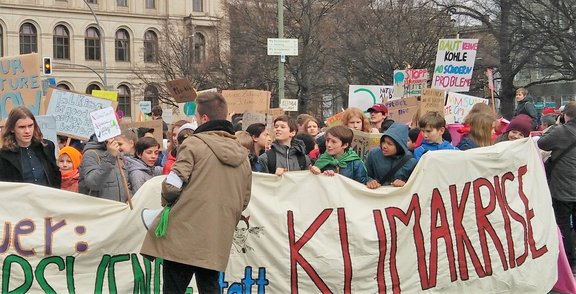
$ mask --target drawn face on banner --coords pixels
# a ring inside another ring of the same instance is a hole
[[[34,122],[31,118],[25,117],[27,118],[22,118],[17,121],[14,128],[13,132],[17,143],[20,147],[26,147],[30,146],[33,137],[34,131]]]

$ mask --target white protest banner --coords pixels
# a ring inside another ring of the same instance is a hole
[[[349,88],[348,107],[355,107],[359,108],[365,112],[369,108],[375,104],[379,103],[383,103],[388,100],[393,98],[393,86],[364,85],[350,85]]]
[[[489,104],[489,100],[483,98],[457,93],[452,92],[448,92],[447,96],[445,109],[444,112],[447,123],[453,123],[457,122],[462,123],[464,119],[469,112],[475,104],[480,103]]]
[[[39,54],[35,53],[25,55],[2,57],[0,59],[0,121],[5,120],[12,108],[19,106],[25,106],[35,115],[44,114],[42,107],[42,92],[40,74]]]
[[[298,111],[298,99],[281,99],[280,102],[279,108],[281,108],[285,111]]]
[[[394,79],[393,98],[399,98],[413,96],[418,96],[422,94],[422,89],[426,88],[428,81],[429,77],[427,69],[410,69],[403,70],[394,70]]]
[[[113,107],[107,107],[102,109],[97,110],[90,113],[90,118],[94,128],[94,132],[99,142],[103,142],[108,139],[115,137],[121,134],[121,130],[116,117],[115,111]]]
[[[472,74],[475,61],[478,44],[478,39],[439,39],[435,68],[432,84],[432,88],[448,90],[456,92],[468,92],[471,84]]]
[[[58,147],[57,128],[56,117],[49,115],[38,115],[36,116],[35,117],[36,121],[43,135],[44,139],[45,139],[52,141]],[[55,149],[56,155],[58,151],[58,148]]]
[[[90,116],[90,112],[107,107],[116,107],[117,103],[113,101],[105,99],[93,97],[88,95],[52,88],[50,88],[46,97],[46,114],[55,116],[57,123],[57,129],[60,134],[67,136],[85,140],[90,138],[94,131]]]
[[[222,293],[476,293],[548,293],[557,279],[558,241],[557,229],[542,164],[532,140],[528,138],[465,151],[444,150],[425,153],[404,188],[383,187],[373,190],[342,176],[313,175],[307,171],[285,173],[282,177],[258,173],[253,174],[252,196],[249,206],[243,213],[247,220],[238,224],[227,270],[219,276]],[[133,197],[134,211],[126,204],[30,184],[0,182],[3,200],[11,205],[0,206],[4,223],[0,249],[0,262],[3,268],[2,287],[17,293],[159,293],[162,286],[161,260],[151,262],[138,255],[145,233],[140,214],[144,208],[160,208],[161,177],[156,177],[146,183]]]

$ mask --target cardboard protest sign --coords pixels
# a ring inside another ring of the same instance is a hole
[[[96,135],[98,142],[103,142],[108,139],[113,138],[121,134],[121,130],[116,117],[115,111],[113,107],[108,107],[96,110],[90,113],[90,118],[94,128],[94,132]]]
[[[262,90],[223,90],[222,94],[226,100],[228,105],[228,111],[230,114],[232,113],[257,112],[267,113],[270,108],[270,104],[271,92]]]
[[[430,111],[435,111],[443,115],[445,106],[446,95],[445,91],[436,89],[424,88],[422,94],[420,104],[420,116]]]
[[[542,164],[532,140],[528,138],[463,152],[443,150],[425,153],[403,188],[387,186],[372,190],[344,176],[312,175],[309,171],[287,172],[282,177],[253,172],[251,201],[242,215],[248,220],[240,223],[232,245],[227,270],[220,275],[220,293],[236,293],[248,282],[253,292],[269,293],[548,293],[559,276],[557,268],[559,239],[550,196]],[[134,195],[132,211],[127,204],[31,184],[0,182],[3,200],[11,205],[0,206],[5,229],[0,258],[3,270],[2,281],[5,289],[16,289],[25,284],[29,293],[69,293],[71,288],[77,293],[160,293],[162,288],[162,260],[146,260],[139,254],[146,232],[140,215],[144,208],[159,209],[163,176],[151,179]],[[197,294],[196,283],[192,281],[188,290]],[[27,227],[26,234],[18,233]]]
[[[195,100],[198,94],[188,79],[184,78],[185,79],[180,79],[169,81],[165,83],[168,91],[177,103],[181,103],[193,101]]]
[[[91,112],[102,108],[111,107],[116,108],[117,103],[113,101],[73,92],[52,88],[50,88],[46,97],[46,115],[52,115],[56,118],[58,133],[67,136],[87,141],[94,132],[93,126],[90,117]]]
[[[353,140],[350,146],[359,156],[364,162],[367,157],[368,153],[372,148],[380,146],[380,139],[383,134],[379,133],[368,133],[352,129],[354,136]]]
[[[342,125],[342,119],[344,112],[340,112],[326,119],[326,125],[330,127],[340,125]]]
[[[255,123],[259,123],[266,124],[266,118],[267,114],[261,113],[250,112],[246,112],[243,114],[242,121],[242,129],[245,130],[251,125]]]
[[[34,117],[42,133],[44,138],[53,142],[58,147],[57,128],[56,117],[49,115],[38,115]],[[54,149],[57,156],[58,151],[58,148]]]
[[[91,95],[95,97],[101,98],[113,101],[118,101],[118,91],[97,90],[96,90],[92,90],[92,91]]]
[[[42,85],[40,77],[40,73],[39,54],[34,53],[24,55],[4,57],[0,57],[0,121],[4,121],[8,116],[13,107],[25,106],[35,115],[44,114],[42,98]]]
[[[419,110],[419,102],[416,96],[399,99],[388,100],[385,104],[388,109],[388,117],[393,120],[399,122],[407,123],[411,122],[415,114],[417,114]]]
[[[400,98],[412,96],[418,96],[422,94],[422,90],[427,87],[429,77],[427,69],[410,69],[403,70],[394,70],[394,79],[393,98]]]
[[[457,93],[452,92],[448,92],[446,101],[446,105],[444,110],[446,122],[448,123],[463,122],[466,116],[475,104],[480,103],[489,104],[489,100],[483,98]]]
[[[448,90],[456,92],[468,92],[471,84],[472,74],[474,66],[478,44],[478,39],[440,39],[438,46],[435,69],[431,88]]]
[[[268,112],[268,113],[273,119],[277,118],[277,117],[285,114],[284,110],[281,108],[270,108]]]
[[[369,108],[375,104],[379,103],[383,103],[388,100],[393,98],[393,86],[364,85],[350,85],[349,88],[348,107],[355,107],[359,108],[363,111],[365,111]]]
[[[132,122],[120,122],[120,127],[122,131],[123,131],[130,128],[137,129],[141,127],[148,128],[152,128],[154,129],[153,134],[157,142],[161,144],[163,141],[163,127],[162,120],[148,120],[150,121]]]

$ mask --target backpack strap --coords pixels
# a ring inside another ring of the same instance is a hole
[[[99,166],[101,163],[101,159],[98,153],[98,152],[95,151],[97,150],[91,149],[88,150],[83,153],[85,154],[89,152],[94,153],[96,157],[98,164]],[[92,194],[92,189],[89,189],[88,194],[90,196],[95,196],[93,195]]]
[[[268,173],[270,173],[274,174],[276,171],[276,155],[274,150],[272,149],[270,149],[265,152],[267,155],[267,161]]]
[[[412,155],[408,154],[409,155],[405,155],[398,163],[394,165],[390,171],[384,176],[379,181],[381,185],[384,185],[384,183],[391,179],[398,170],[408,161],[412,158]]]

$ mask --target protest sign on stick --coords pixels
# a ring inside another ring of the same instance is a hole
[[[108,107],[96,110],[90,113],[90,119],[91,119],[98,142],[104,142],[104,141],[117,136],[121,134],[121,130],[116,117],[115,111],[113,107]]]
[[[462,123],[467,115],[475,104],[480,103],[489,104],[489,100],[483,98],[457,93],[452,92],[448,92],[446,102],[445,110],[444,110],[446,122],[449,123],[453,123],[458,122]]]
[[[46,97],[46,115],[52,115],[56,118],[58,133],[67,136],[83,140],[87,140],[95,132],[90,118],[90,112],[100,109],[108,107],[116,108],[117,103],[113,101],[73,92],[54,88],[50,88]]]
[[[414,96],[418,96],[422,94],[422,90],[427,87],[429,77],[427,69],[412,69],[411,68],[404,70],[394,70],[394,81],[393,98],[400,98]]]
[[[388,109],[388,117],[393,120],[397,122],[409,123],[418,112],[419,108],[419,102],[417,96],[398,99],[388,100],[385,104]]]
[[[448,90],[456,92],[465,92],[469,91],[472,79],[472,73],[474,66],[478,44],[478,39],[440,39],[438,46],[435,69],[431,88]]]
[[[0,122],[5,120],[12,109],[19,106],[25,106],[35,115],[44,114],[42,98],[42,84],[40,78],[40,73],[39,54],[34,53],[24,55],[4,57],[0,58]]]
[[[393,98],[393,86],[367,85],[350,85],[349,90],[348,107],[355,107],[359,108],[363,111],[365,111],[369,108],[378,103],[383,103]]]
[[[380,146],[380,139],[383,134],[379,133],[368,133],[356,130],[352,130],[354,134],[353,140],[351,144],[351,147],[365,163],[368,153],[372,148]]]
[[[235,113],[254,112],[258,112],[267,113],[270,108],[269,106],[270,104],[271,92],[262,90],[223,90],[222,94],[226,100],[228,105],[228,110],[229,114]]]
[[[446,95],[444,90],[426,88],[423,89],[420,103],[420,115],[424,114],[431,111],[435,111],[443,115],[445,106]]]
[[[179,79],[167,82],[166,83],[167,88],[170,93],[174,99],[177,103],[181,103],[193,101],[196,99],[197,95],[196,91],[188,79],[184,78],[185,79]]]

